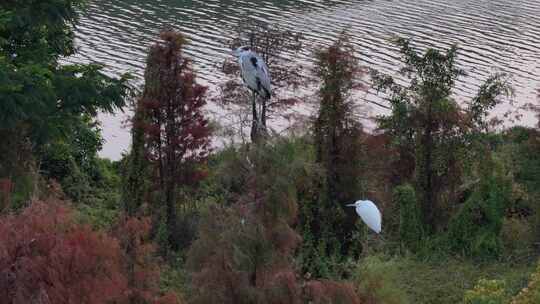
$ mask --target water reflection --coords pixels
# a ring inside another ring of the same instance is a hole
[[[70,60],[80,62],[104,62],[112,73],[132,72],[141,79],[145,63],[145,53],[161,28],[169,26],[179,29],[188,35],[193,43],[186,52],[193,57],[202,82],[211,85],[216,82],[215,65],[223,60],[229,53],[221,41],[232,34],[230,28],[248,17],[278,23],[287,28],[304,32],[308,41],[316,45],[328,45],[344,27],[349,30],[365,64],[388,73],[395,72],[398,56],[387,40],[393,35],[414,37],[418,48],[434,47],[445,48],[454,43],[460,44],[460,63],[471,74],[458,84],[459,98],[471,97],[475,92],[477,84],[495,71],[512,73],[518,103],[532,100],[540,83],[540,0],[457,0],[453,1],[435,0],[375,0],[369,1],[339,0],[269,0],[265,1],[247,0],[193,0],[138,0],[91,0],[77,33],[80,54]],[[120,128],[121,118],[103,117],[106,143],[103,155],[117,158],[121,150],[126,148],[129,142],[127,131]],[[311,49],[306,49],[298,60],[311,63]],[[377,100],[378,96],[368,95],[369,99]]]

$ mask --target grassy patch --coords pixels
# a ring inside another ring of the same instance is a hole
[[[500,262],[496,261],[488,264],[479,264],[469,260],[461,260],[453,258],[442,259],[438,261],[422,261],[409,257],[390,257],[382,255],[378,256],[365,258],[360,264],[357,276],[360,291],[368,291],[373,294],[380,294],[376,298],[382,303],[412,303],[435,304],[453,304],[462,302],[465,291],[473,288],[480,278],[504,280],[507,292],[511,295],[517,294],[527,283],[530,274],[534,268],[534,262],[520,264]],[[376,287],[386,285],[391,287]],[[365,288],[372,286],[371,290]],[[379,282],[373,284],[374,280]]]

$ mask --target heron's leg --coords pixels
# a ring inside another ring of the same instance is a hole
[[[266,130],[264,112],[264,105],[265,99],[261,97],[259,100],[259,109],[258,116],[259,120],[258,125],[260,133],[264,136],[266,135]]]
[[[259,127],[262,128],[263,126],[263,122],[262,124],[263,119],[262,104],[263,106],[262,102],[262,98],[259,99],[258,110],[258,117],[259,121],[258,119]]]
[[[252,92],[252,109],[253,121],[258,122],[258,114],[256,100],[256,93],[254,92]]]
[[[266,129],[266,106],[269,99],[265,98],[263,98],[261,102],[261,124],[264,129]]]
[[[256,103],[256,96],[255,92],[252,92],[252,119],[251,138],[252,142],[256,141],[256,140],[258,133],[258,121]]]

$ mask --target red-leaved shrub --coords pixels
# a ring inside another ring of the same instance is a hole
[[[296,222],[297,212],[295,177],[296,170],[291,161],[269,144],[252,147],[245,159],[244,168],[248,168],[246,190],[231,207],[222,206],[211,207],[207,215],[202,217],[197,240],[193,243],[188,253],[187,266],[191,273],[193,289],[191,300],[193,304],[227,303],[234,304],[250,303],[263,304],[295,304],[306,303],[306,295],[302,286],[293,258],[294,252],[302,241],[300,236],[290,227]],[[355,304],[360,302],[353,289],[348,285],[332,282],[318,283],[321,287],[308,295],[312,303],[329,304],[346,303]]]
[[[319,304],[361,304],[361,303],[356,294],[352,285],[348,283],[343,283],[326,280],[322,280],[318,281],[311,281],[306,284],[304,288],[304,294],[308,303]]]
[[[180,303],[178,298],[173,294],[167,294],[161,297],[159,285],[160,274],[159,259],[156,255],[156,247],[151,241],[150,237],[151,221],[147,216],[142,218],[123,216],[119,221],[112,234],[118,239],[123,253],[121,262],[121,266],[126,276],[129,290],[127,294],[128,303],[133,304],[139,303],[172,304],[176,304]]]
[[[153,256],[154,248],[147,238],[150,225],[147,219],[125,218],[120,221],[115,231],[116,239],[103,232],[95,231],[88,226],[78,224],[74,219],[73,211],[60,201],[50,198],[46,202],[36,201],[19,214],[11,214],[0,217],[0,299],[3,304],[25,304],[29,303],[50,304],[101,304],[105,303],[126,304],[179,304],[180,300],[173,293],[162,296],[159,290],[159,268],[156,260]]]
[[[46,203],[37,201],[18,215],[8,215],[0,218],[0,297],[3,303],[10,304],[43,303],[59,304],[68,303],[104,303],[121,300],[128,289],[126,280],[121,271],[121,252],[117,241],[103,233],[92,231],[90,227],[77,225],[73,220],[72,212],[58,202],[52,201]]]

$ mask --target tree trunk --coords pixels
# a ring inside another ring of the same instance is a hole
[[[168,238],[168,242],[171,247],[171,249],[176,250],[178,249],[178,244],[176,240],[175,234],[177,231],[176,225],[177,223],[177,215],[175,201],[175,187],[174,182],[169,182],[167,186],[166,195],[166,219]]]
[[[427,120],[427,124],[424,136],[424,163],[423,174],[424,180],[423,184],[424,196],[424,219],[429,232],[433,232],[434,230],[435,212],[436,204],[433,186],[433,162],[432,158],[433,154],[433,141],[432,134],[433,130],[432,111],[432,103],[430,102],[428,106]]]

